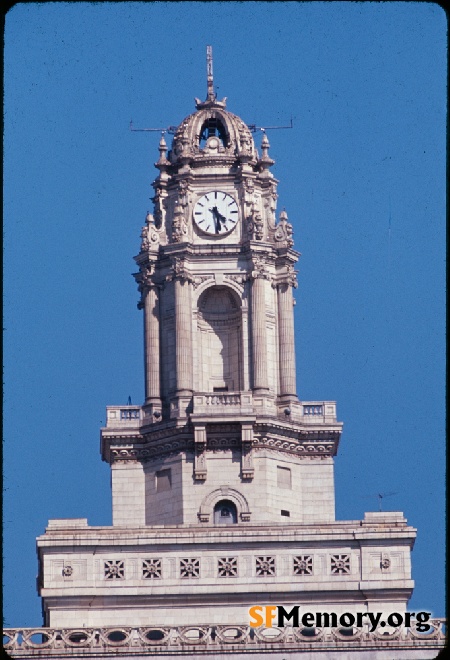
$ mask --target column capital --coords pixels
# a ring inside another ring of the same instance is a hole
[[[259,255],[252,255],[252,262],[253,270],[249,274],[249,279],[252,280],[261,279],[265,279],[271,282],[273,278],[268,268],[268,261],[263,257]]]
[[[174,256],[172,259],[172,267],[170,272],[166,276],[166,281],[178,280],[182,282],[194,283],[194,279],[187,266],[186,261],[184,257],[180,257]]]
[[[145,264],[141,264],[138,273],[134,273],[133,276],[138,285],[138,290],[141,295],[141,297],[137,305],[140,310],[144,307],[145,297],[149,290],[158,290],[162,288],[162,283],[155,281],[155,274],[156,270],[154,262],[148,262]]]
[[[293,264],[287,264],[283,272],[278,273],[273,283],[274,288],[278,287],[285,285],[290,286],[294,288],[298,287],[297,275],[297,271],[295,271]]]

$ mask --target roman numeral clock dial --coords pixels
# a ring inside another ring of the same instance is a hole
[[[195,204],[193,215],[194,221],[199,230],[210,235],[221,235],[226,234],[232,231],[238,222],[238,207],[234,198],[230,195],[221,191],[211,191],[201,197]]]

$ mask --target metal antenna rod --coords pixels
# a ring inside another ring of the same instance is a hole
[[[386,492],[382,493],[379,493],[368,496],[363,496],[365,500],[366,499],[372,499],[373,497],[377,497],[379,502],[379,510],[381,513],[382,509],[382,501],[384,497],[388,497],[391,496],[396,495],[399,493],[397,492]]]
[[[207,44],[207,100],[211,101],[215,100],[216,96],[214,92],[213,73],[213,63],[212,46]]]
[[[134,128],[133,122],[131,120],[130,123],[130,129],[131,131],[158,132],[174,134],[176,132],[177,128],[176,126],[171,126],[163,128]]]
[[[289,126],[271,126],[261,127],[257,126],[254,124],[248,124],[248,127],[251,132],[255,132],[258,130],[260,130],[264,132],[265,130],[282,129],[292,129],[293,127],[293,122],[292,117],[291,117]]]

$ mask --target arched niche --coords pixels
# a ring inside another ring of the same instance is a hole
[[[198,514],[199,522],[221,524],[214,521],[215,513],[217,505],[227,502],[234,506],[236,511],[236,516],[237,522],[249,522],[251,513],[246,498],[237,490],[226,486],[222,486],[209,493],[202,502]]]
[[[242,317],[241,300],[234,290],[227,286],[210,286],[201,293],[197,301],[197,349],[199,369],[198,376],[198,382],[195,389],[202,392],[233,392],[243,389],[242,326]]]

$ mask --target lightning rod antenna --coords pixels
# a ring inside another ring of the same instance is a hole
[[[214,90],[213,75],[213,63],[212,46],[207,44],[207,101],[214,101],[216,97]]]

